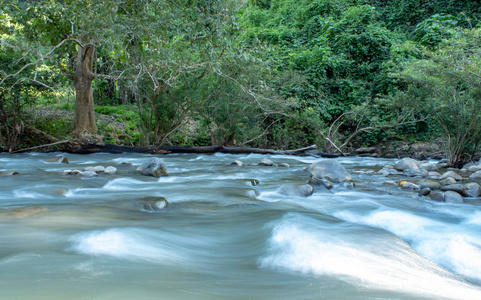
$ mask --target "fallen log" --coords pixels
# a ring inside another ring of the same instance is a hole
[[[341,155],[336,154],[317,152],[309,153],[306,151],[311,151],[316,149],[316,145],[313,145],[299,149],[280,151],[268,149],[244,147],[205,146],[126,146],[104,143],[106,144],[85,144],[81,145],[73,143],[67,143],[70,141],[57,142],[65,146],[55,151],[63,151],[69,153],[77,154],[110,153],[114,154],[127,153],[165,154],[184,153],[207,154],[221,153],[230,154],[243,154],[284,155],[303,156],[303,155],[334,158]],[[21,150],[22,151],[28,151],[47,146],[57,144],[55,142],[54,144],[44,145]]]

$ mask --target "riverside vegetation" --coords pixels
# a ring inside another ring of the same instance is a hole
[[[472,160],[478,148],[481,135],[480,115],[480,25],[481,4],[475,1],[371,0],[262,0],[240,1],[193,0],[97,1],[12,1],[0,0],[0,150],[13,152],[20,149],[71,139],[140,146],[150,145],[241,146],[282,149],[293,149],[315,144],[320,151],[353,153],[355,149],[373,146],[388,151],[419,141],[440,143],[450,166],[460,166]]]

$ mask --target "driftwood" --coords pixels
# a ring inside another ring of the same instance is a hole
[[[243,147],[206,146],[148,146],[144,147],[122,146],[110,144],[105,144],[103,145],[83,145],[79,147],[67,147],[61,150],[66,152],[78,154],[87,154],[104,152],[109,153],[141,153],[160,154],[183,153],[212,154],[216,153],[237,154],[258,154],[281,155],[293,155],[298,156],[309,155],[323,157],[340,157],[336,154],[318,152],[310,153],[306,153],[316,149],[315,145],[303,148],[293,150],[279,151],[266,149]]]

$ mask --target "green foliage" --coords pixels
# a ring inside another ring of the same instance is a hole
[[[424,48],[418,48],[424,58],[410,61],[404,64],[403,70],[398,73],[399,77],[409,83],[406,89],[410,95],[414,95],[415,102],[405,104],[422,110],[426,114],[430,114],[438,123],[442,132],[448,143],[448,152],[449,164],[457,166],[470,159],[476,150],[481,140],[481,117],[478,112],[481,108],[481,88],[479,84],[481,77],[480,69],[481,65],[481,28],[476,28],[471,30],[458,28],[456,34],[451,38],[440,43],[437,50],[431,50]]]

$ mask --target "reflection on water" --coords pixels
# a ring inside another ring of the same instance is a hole
[[[143,154],[100,154],[84,156],[67,154],[70,165],[46,163],[53,154],[0,154],[1,169],[18,171],[20,176],[0,177],[0,299],[279,299],[481,299],[481,211],[478,204],[449,205],[421,200],[414,194],[382,185],[383,176],[355,174],[351,171],[361,168],[376,169],[392,160],[349,158],[339,159],[357,182],[354,190],[337,187],[332,191],[318,190],[310,197],[285,192],[283,187],[306,184],[309,176],[303,169],[318,159],[311,157],[269,156],[276,163],[288,163],[290,168],[261,167],[257,165],[264,155],[175,155],[163,156],[171,175],[159,179],[137,175],[134,168],[152,156]],[[89,178],[62,175],[62,170],[114,165],[119,173]],[[164,209],[146,212],[140,203],[153,197],[164,197],[170,204]],[[244,161],[245,167],[229,166],[234,159]]]

